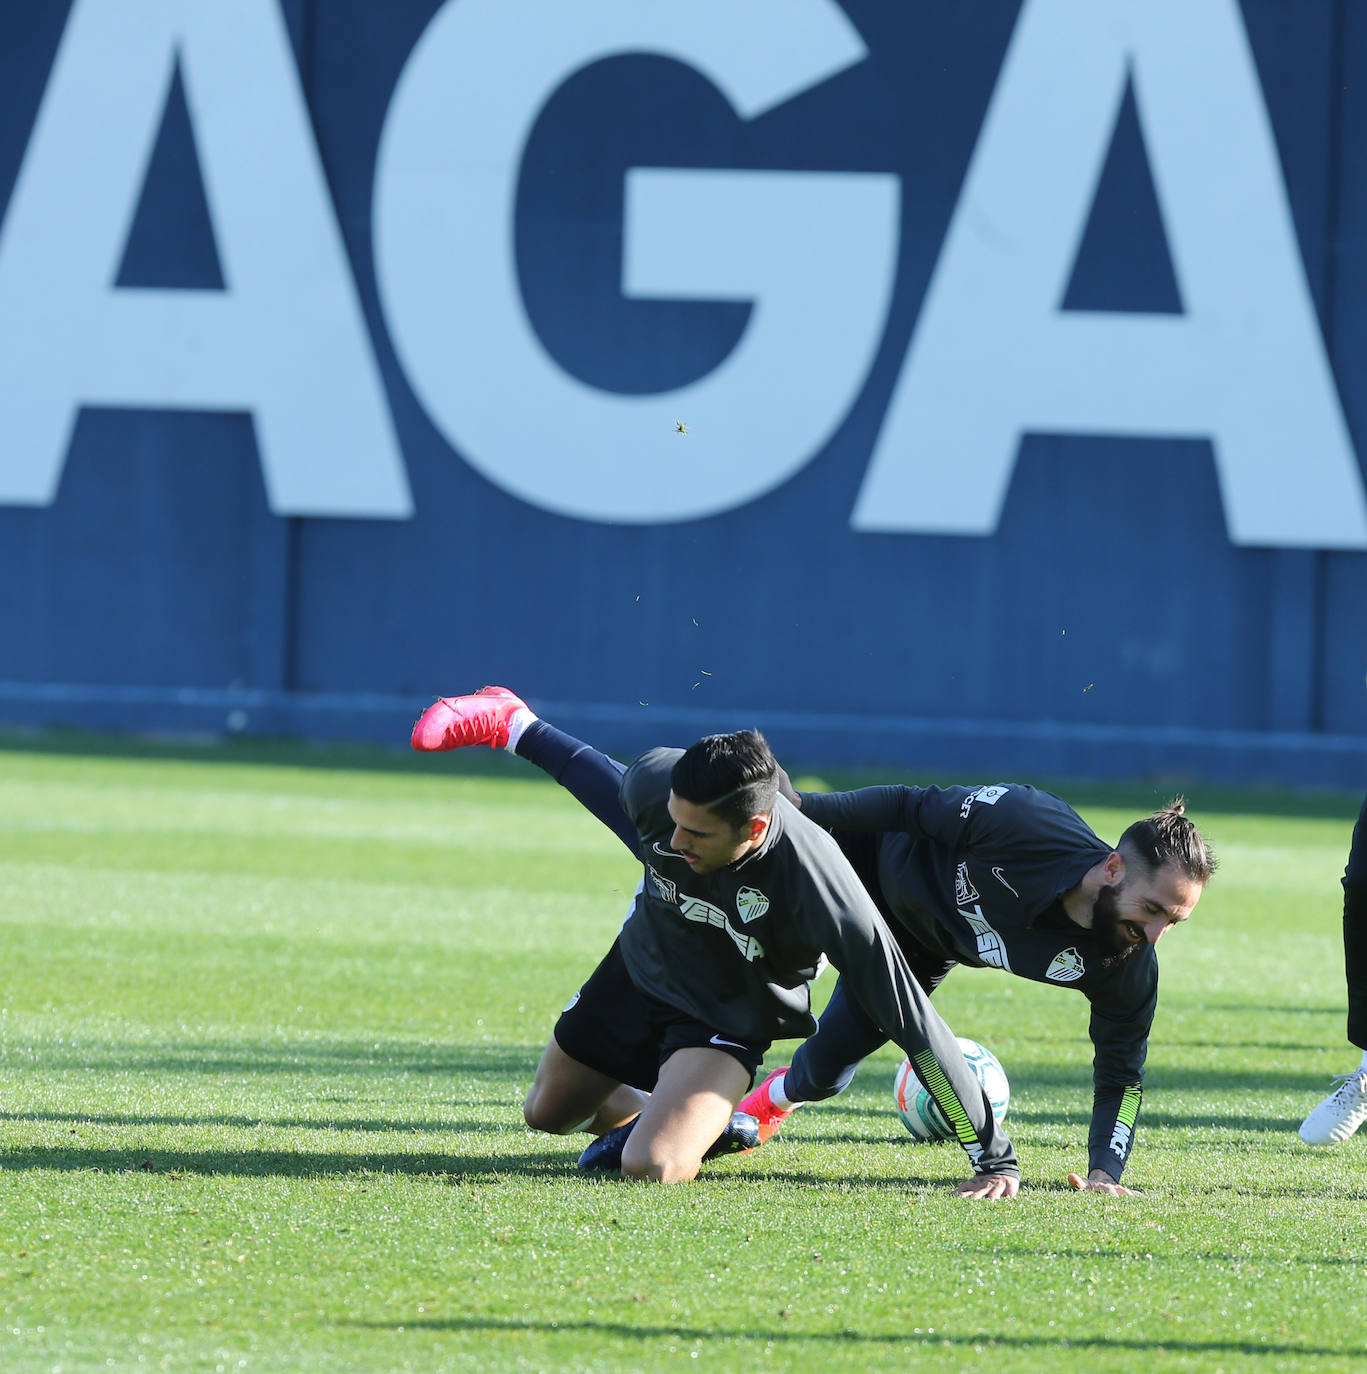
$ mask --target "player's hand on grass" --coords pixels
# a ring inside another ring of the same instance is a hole
[[[1102,1192],[1118,1196],[1133,1196],[1135,1191],[1122,1185],[1103,1170],[1093,1170],[1086,1179],[1075,1173],[1068,1175],[1068,1181],[1075,1190]]]
[[[1019,1192],[1020,1180],[1012,1175],[996,1173],[980,1173],[959,1185],[954,1191],[955,1196],[978,1200],[994,1200],[1012,1198]]]

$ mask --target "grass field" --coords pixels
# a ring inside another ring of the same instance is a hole
[[[671,1370],[1360,1370],[1367,1345],[1367,1138],[1324,1152],[1299,1145],[1298,1120],[1356,1058],[1344,1042],[1338,887],[1357,799],[1287,799],[1192,790],[1192,811],[1221,851],[1225,866],[1188,927],[1164,942],[1161,1004],[1128,1200],[1071,1193],[1063,1178],[1084,1165],[1090,1086],[1085,1003],[1076,993],[961,969],[936,997],[952,1026],[994,1048],[1013,1080],[1010,1126],[1022,1159],[1025,1189],[1015,1202],[975,1206],[947,1196],[963,1169],[958,1150],[910,1143],[889,1106],[896,1051],[881,1052],[841,1100],[807,1109],[764,1151],[712,1165],[695,1185],[665,1190],[578,1175],[573,1162],[584,1141],[533,1137],[521,1124],[520,1099],[558,1011],[612,939],[637,876],[625,851],[555,787],[510,758],[380,760],[287,747],[232,751],[11,740],[0,752],[0,859],[4,883],[0,1051],[0,1370]],[[1152,788],[1066,790],[1104,837],[1164,798]]]

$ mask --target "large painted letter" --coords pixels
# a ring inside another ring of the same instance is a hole
[[[380,146],[375,195],[377,274],[390,333],[419,398],[448,439],[486,477],[532,504],[566,515],[608,521],[670,521],[711,514],[755,497],[790,476],[818,451],[854,400],[883,332],[897,250],[898,183],[884,175],[631,169],[626,186],[624,291],[632,296],[754,301],[749,325],[732,355],[706,378],[658,396],[617,395],[591,388],[566,373],[541,346],[522,303],[514,257],[513,214],[522,152],[538,112],[563,81],[591,62],[630,52],[665,55],[703,71],[744,118],[752,118],[863,59],[866,49],[832,0],[694,0],[685,6],[634,0],[461,0],[440,10],[413,51],[395,92]],[[676,415],[687,419],[695,435],[683,450],[672,426]]]
[[[276,514],[402,517],[412,513],[407,481],[368,335],[325,185],[277,0],[75,0],[54,65],[0,241],[0,501],[42,505],[54,499],[76,410],[82,404],[253,412],[269,503]],[[226,288],[220,292],[113,288],[177,58],[181,68]]]
[[[1022,431],[1210,437],[1213,444],[1231,541],[1235,544],[1367,548],[1367,515],[1360,476],[1306,284],[1271,129],[1235,0],[1026,0],[852,522],[863,530],[990,534],[996,525]],[[1128,67],[1186,314],[1180,317],[1061,312],[1060,308],[1125,87]]]

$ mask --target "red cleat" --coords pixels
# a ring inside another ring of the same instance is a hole
[[[785,1110],[773,1105],[769,1092],[770,1083],[788,1071],[788,1065],[773,1071],[737,1105],[737,1112],[754,1117],[758,1125],[759,1142],[763,1143],[770,1139],[801,1104],[797,1103]]]
[[[487,745],[495,749],[505,747],[509,737],[509,721],[517,711],[527,709],[523,701],[506,688],[488,685],[475,694],[441,698],[426,710],[415,724],[411,738],[412,748],[422,751],[444,751],[472,745]]]

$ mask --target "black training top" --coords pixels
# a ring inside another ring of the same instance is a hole
[[[1157,1003],[1158,966],[1152,944],[1144,944],[1122,961],[1105,962],[1108,952],[1094,934],[1068,919],[1060,899],[1112,851],[1062,799],[1021,783],[974,787],[878,787],[837,794],[802,794],[803,815],[835,830],[876,831],[878,897],[894,931],[905,930],[918,946],[949,961],[998,969],[1080,991],[1090,1001],[1095,1093],[1090,1144],[1091,1165],[1118,1177],[1132,1147],[1149,1034]]]
[[[623,777],[620,801],[637,830],[646,873],[620,937],[621,950],[634,982],[647,993],[739,1041],[756,1042],[807,1036],[815,1030],[809,987],[825,955],[846,978],[863,1003],[918,1066],[923,1080],[938,1079],[947,1118],[956,1125],[960,1142],[979,1172],[1017,1173],[1014,1151],[954,1038],[914,978],[884,919],[831,836],[780,796],[762,844],[725,869],[700,875],[668,844],[675,828],[667,810],[671,771],[682,751],[656,748],[637,760]]]

